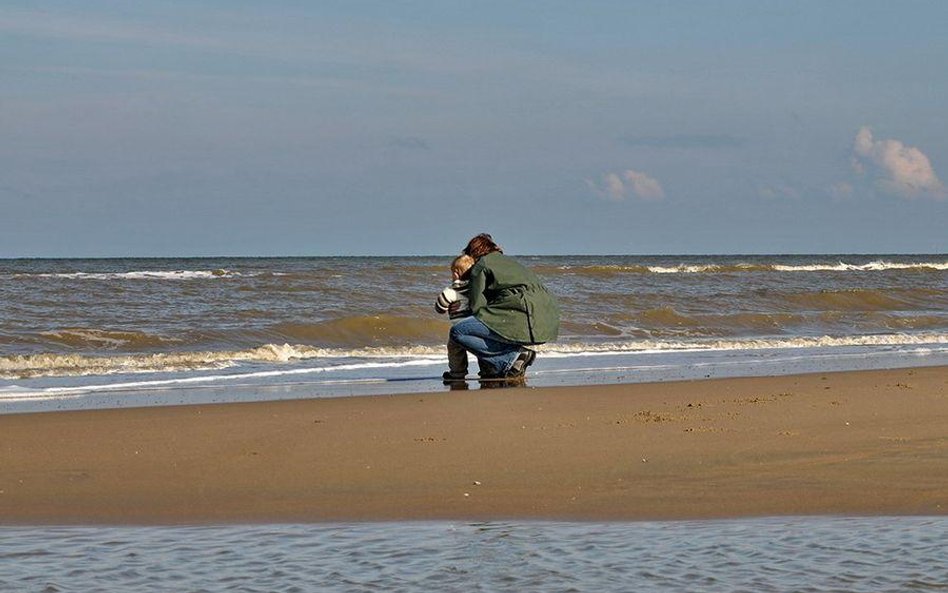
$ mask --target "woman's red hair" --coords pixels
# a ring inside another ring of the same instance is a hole
[[[490,234],[485,233],[481,233],[471,239],[465,248],[463,252],[476,260],[483,256],[494,252],[498,252],[502,253],[502,249],[493,240]]]

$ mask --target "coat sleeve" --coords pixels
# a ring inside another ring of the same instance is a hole
[[[487,305],[487,300],[484,293],[487,281],[485,268],[481,267],[473,273],[469,283],[469,291],[468,295],[472,314],[477,315],[478,311]]]

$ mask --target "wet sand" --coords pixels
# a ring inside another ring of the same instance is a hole
[[[128,523],[161,524],[224,522],[439,519],[683,519],[802,514],[945,514],[948,509],[948,367],[647,384],[493,389],[420,394],[213,405],[0,415],[0,523]]]

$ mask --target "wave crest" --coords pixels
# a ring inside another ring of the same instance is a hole
[[[895,270],[908,271],[948,271],[948,261],[918,262],[907,263],[880,260],[862,264],[851,264],[841,261],[837,263],[813,264],[744,263],[724,264],[633,265],[610,264],[606,265],[589,265],[537,266],[534,270],[544,275],[572,274],[605,277],[623,274],[719,274],[755,272],[764,273],[782,272],[786,273],[809,272],[874,272]]]
[[[682,340],[650,339],[622,341],[607,341],[596,343],[558,343],[538,347],[542,352],[569,355],[587,353],[632,353],[637,352],[723,350],[748,350],[818,348],[863,346],[907,346],[935,344],[940,345],[948,345],[948,333],[918,333],[908,334],[896,333],[849,336],[775,337],[771,338],[693,339]]]
[[[227,368],[243,362],[260,362],[279,363],[318,358],[333,359],[355,357],[405,357],[438,355],[443,354],[443,348],[419,346],[396,348],[381,347],[350,350],[286,344],[267,344],[247,350],[162,353],[113,356],[98,356],[50,353],[6,356],[0,357],[0,379],[22,379],[44,377],[195,371]]]
[[[27,379],[31,378],[146,373],[165,373],[222,369],[246,362],[286,363],[310,359],[403,359],[440,358],[445,356],[444,346],[367,347],[358,349],[320,348],[295,344],[265,344],[254,348],[235,351],[160,353],[117,356],[92,356],[76,354],[45,354],[0,356],[0,379]],[[783,338],[678,340],[670,339],[641,339],[593,342],[562,342],[536,347],[546,355],[573,356],[586,354],[637,353],[672,351],[791,349],[865,346],[879,346],[948,345],[948,333],[902,334],[883,335],[792,337]]]
[[[24,273],[14,274],[13,278],[48,278],[70,280],[181,280],[214,279],[241,276],[241,273],[223,269],[214,269],[212,270],[178,270],[162,271],[150,270],[119,272],[77,272],[55,273]]]

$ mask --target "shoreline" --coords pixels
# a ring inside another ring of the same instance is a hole
[[[258,402],[11,414],[0,417],[0,524],[181,524],[417,520],[629,520],[708,519],[789,515],[944,515],[948,510],[948,366],[793,375],[562,387],[536,387]]]
[[[326,366],[300,364],[271,366],[233,374],[189,375],[165,377],[94,375],[88,380],[84,377],[38,379],[38,383],[22,382],[5,386],[0,380],[0,415],[11,414],[178,405],[192,405],[423,393],[441,394],[446,390],[440,375],[444,368],[444,356],[394,363],[367,360]],[[526,383],[532,388],[589,386],[750,377],[778,377],[803,374],[948,366],[948,349],[923,345],[917,350],[850,347],[764,349],[755,351],[703,350],[632,352],[599,352],[573,356],[542,354],[530,370]],[[477,389],[475,378],[468,385]]]

